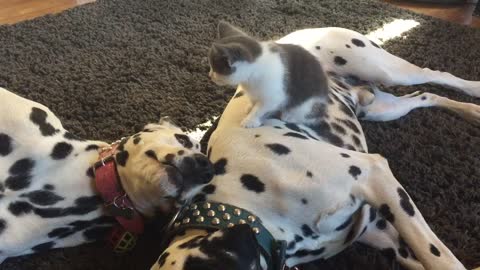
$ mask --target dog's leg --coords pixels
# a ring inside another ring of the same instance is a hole
[[[394,55],[390,54],[388,58],[382,58],[382,63],[384,63],[381,68],[383,71],[382,76],[376,80],[377,83],[381,83],[387,86],[402,85],[412,85],[428,83],[432,83],[441,85],[458,90],[472,96],[480,97],[480,81],[471,81],[462,79],[447,72],[443,72],[426,68],[421,68]]]
[[[367,204],[363,206],[362,212],[362,218],[367,221],[366,229],[356,241],[377,249],[381,251],[386,256],[393,261],[395,259],[406,268],[410,270],[422,270],[426,269],[422,265],[416,258],[412,251],[399,235],[398,231],[387,221],[383,217],[379,215],[376,209]]]
[[[455,101],[447,98],[430,93],[415,92],[407,95],[398,97],[388,93],[383,92],[377,88],[373,87],[375,97],[371,103],[365,106],[359,105],[357,109],[357,115],[361,120],[380,121],[388,121],[400,118],[408,113],[413,109],[425,107],[439,107],[456,113],[468,121],[472,122],[475,124],[480,125],[480,106],[475,104]]]
[[[358,179],[354,181],[352,189],[353,195],[357,197],[364,198],[369,204],[378,209],[383,218],[390,222],[401,235],[426,270],[465,270],[464,266],[438,238],[432,231],[415,205],[409,196],[394,176],[391,171],[386,160],[379,155],[371,154],[363,157],[369,160],[369,167],[362,169]]]

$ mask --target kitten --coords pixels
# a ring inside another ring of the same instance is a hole
[[[315,123],[325,114],[328,92],[328,80],[319,62],[311,53],[299,46],[288,44],[280,44],[270,41],[258,41],[235,27],[225,22],[220,22],[218,26],[218,40],[214,42],[210,49],[208,57],[211,69],[209,75],[214,82],[219,85],[230,85],[235,86],[240,85],[254,105],[241,124],[244,128],[251,128],[260,126],[266,117],[281,113],[280,118],[285,121],[307,124]]]

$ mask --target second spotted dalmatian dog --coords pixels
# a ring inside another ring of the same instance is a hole
[[[444,84],[476,96],[480,96],[480,83],[465,81],[448,74],[419,68],[388,53],[359,33],[339,28],[301,30],[277,41],[295,44],[307,50],[324,65],[325,70],[338,74],[329,78],[328,104],[323,111],[324,120],[317,124],[305,125],[285,122],[277,119],[267,119],[260,128],[244,129],[241,124],[252,104],[241,85],[228,104],[208,142],[208,156],[214,164],[216,175],[195,199],[199,201],[181,212],[174,227],[172,240],[151,269],[197,270],[202,269],[246,269],[259,270],[282,269],[284,261],[271,254],[283,254],[279,250],[285,248],[284,264],[288,267],[333,256],[355,242],[360,242],[381,250],[393,256],[408,270],[462,270],[467,269],[432,231],[408,194],[390,170],[387,160],[376,154],[368,154],[368,147],[357,115],[372,120],[391,120],[403,116],[415,107],[440,106],[458,113],[474,123],[478,123],[480,116],[480,105],[458,102],[427,93],[416,93],[402,97],[396,97],[376,89],[372,94],[366,87],[360,89],[346,84],[341,76],[354,76],[359,80],[388,85],[434,82]],[[269,238],[266,230],[278,244],[278,248],[269,250],[265,242]],[[232,27],[228,32],[234,35],[243,35]],[[245,211],[250,214],[238,220]]]
[[[59,119],[47,107],[16,95],[0,87],[0,263],[7,258],[41,251],[49,249],[73,246],[102,238],[110,231],[114,221],[106,210],[95,186],[92,167],[99,159],[99,153],[103,147],[109,147],[105,142],[79,139],[64,129]],[[177,127],[164,120],[157,124],[148,124],[143,131],[123,140],[113,154],[116,163],[120,183],[126,194],[120,199],[129,198],[137,212],[149,217],[158,212],[168,212],[176,200],[185,200],[195,188],[210,181],[213,175],[211,162],[199,151],[199,143],[192,140]]]

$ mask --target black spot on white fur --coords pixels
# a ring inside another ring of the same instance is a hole
[[[39,108],[33,107],[30,116],[30,120],[35,124],[39,126],[40,131],[43,136],[51,136],[60,131],[56,129],[51,125],[51,124],[46,121],[47,116],[48,116],[46,112],[43,110]]]
[[[36,208],[33,209],[35,214],[43,218],[57,218],[72,215],[85,215],[97,209],[101,205],[103,201],[97,196],[86,196],[84,197],[80,197],[75,200],[73,205],[69,207],[63,208],[58,207]]]
[[[287,132],[289,133],[285,133],[283,136],[293,137],[296,138],[301,139],[308,140],[308,137],[305,136],[301,134],[294,132]]]
[[[351,165],[353,166],[350,166],[349,170],[349,174],[356,180],[358,179],[358,177],[361,173],[361,171],[359,167],[355,166]]]
[[[347,60],[346,60],[343,58],[339,56],[335,56],[334,61],[335,64],[339,66],[343,66],[343,65],[347,64]]]
[[[336,231],[340,231],[345,229],[352,223],[353,219],[353,218],[351,215],[349,218],[335,229]]]
[[[136,145],[141,141],[141,137],[137,137],[133,139],[133,143]]]
[[[213,164],[214,170],[215,175],[222,175],[226,173],[226,166],[228,162],[226,158],[221,158]]]
[[[121,151],[116,154],[116,161],[118,165],[125,167],[129,156],[129,153],[126,151]]]
[[[379,209],[379,213],[388,221],[391,223],[393,223],[395,219],[395,218],[392,212],[391,214],[390,207],[386,204],[382,204]]]
[[[51,191],[45,190],[35,190],[37,191],[28,192],[30,193],[20,195],[20,197],[23,197],[28,198],[31,203],[38,205],[44,206],[53,205],[62,200],[64,200],[64,198],[56,194]]]
[[[17,216],[22,216],[22,215],[30,213],[33,209],[33,207],[30,203],[22,201],[16,201],[9,204],[8,209],[12,215]]]
[[[9,173],[12,175],[26,175],[31,174],[35,164],[35,161],[29,158],[26,158],[18,160],[9,168]]]
[[[312,172],[308,171],[307,170],[306,175],[307,177],[312,178],[313,176]]]
[[[350,155],[349,155],[345,153],[341,153],[341,156],[345,158],[350,158]]]
[[[312,236],[314,233],[312,229],[307,224],[303,224],[301,228],[303,235],[306,237]]]
[[[438,249],[435,245],[431,244],[430,245],[430,250],[432,254],[438,257],[442,256],[441,255],[440,251]]]
[[[265,190],[265,184],[261,181],[256,176],[249,174],[243,174],[240,179],[244,187],[249,190],[258,193],[264,192]]]
[[[382,48],[374,42],[372,41],[369,42],[373,45],[373,46],[377,48]]]
[[[206,186],[202,189],[202,193],[203,192],[206,194],[213,194],[215,192],[216,188],[216,186],[212,184],[210,184]]]
[[[89,151],[98,150],[99,148],[99,146],[94,144],[90,144],[92,145],[88,145],[85,149],[85,151]]]
[[[353,38],[352,40],[351,40],[354,45],[358,47],[365,47],[365,43],[362,41],[358,39]]]
[[[386,220],[382,219],[381,219],[376,222],[376,226],[379,230],[383,230],[387,227],[387,223]]]
[[[94,178],[94,171],[93,167],[89,167],[87,170],[86,175],[91,178]]]
[[[185,147],[189,149],[191,149],[193,147],[193,143],[190,140],[190,139],[187,135],[183,134],[176,134],[174,135],[178,142]]]
[[[5,186],[10,189],[16,191],[26,188],[30,185],[31,180],[31,176],[29,175],[15,175],[17,176],[12,176],[8,177],[5,181]]]
[[[3,219],[0,219],[0,235],[3,233],[7,226],[7,222]]]
[[[51,241],[49,242],[48,242],[34,246],[33,248],[32,246],[32,251],[36,252],[40,252],[45,251],[52,249],[55,245],[55,243]]]
[[[55,145],[50,155],[52,159],[57,160],[63,159],[67,157],[72,151],[73,150],[73,146],[71,144],[64,142],[60,142]]]
[[[165,263],[167,258],[170,254],[169,252],[165,252],[159,257],[158,261],[159,267],[162,267]]]
[[[375,208],[371,207],[370,208],[369,222],[373,222],[376,218],[377,216],[377,212]]]
[[[13,174],[5,180],[5,187],[10,189],[16,191],[26,188],[30,185],[32,176],[30,175],[35,163],[33,160],[27,158],[16,161],[10,168],[8,173]]]
[[[64,238],[67,236],[71,235],[76,232],[71,228],[69,227],[59,227],[61,228],[57,228],[48,233],[47,236],[50,238]]]
[[[266,144],[265,146],[274,152],[275,154],[280,155],[285,155],[290,153],[291,151],[289,148],[281,144],[275,143],[273,144]]]
[[[415,210],[413,206],[407,193],[403,189],[399,187],[397,190],[398,193],[400,197],[400,204],[403,210],[410,216],[414,216],[415,214]]]
[[[0,156],[6,156],[12,152],[13,151],[12,138],[6,134],[2,133],[0,133]]]

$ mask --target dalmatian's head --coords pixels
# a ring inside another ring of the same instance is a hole
[[[252,74],[257,71],[254,66],[256,59],[262,54],[262,47],[260,42],[230,24],[221,21],[218,26],[218,40],[213,43],[209,51],[208,56],[210,67],[209,75],[213,82],[219,85],[230,85],[234,86],[248,81]]]
[[[246,224],[218,230],[189,229],[185,232],[178,234],[169,246],[159,257],[157,261],[151,268],[151,270],[186,270],[190,269],[207,270],[257,270],[266,269],[266,264],[262,262],[260,248],[250,226]]]
[[[196,191],[213,178],[213,167],[207,157],[201,153],[199,143],[182,132],[182,130],[163,117],[158,124],[149,124],[144,127],[143,131],[125,139],[121,142],[115,155],[118,173],[123,187],[138,210],[148,216],[154,215],[156,211],[167,212],[171,209],[175,202],[182,201],[190,198]]]

